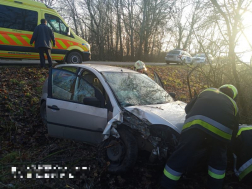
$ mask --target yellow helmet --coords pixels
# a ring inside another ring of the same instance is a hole
[[[231,97],[231,98],[235,100],[238,94],[238,89],[237,91],[236,87],[231,84],[227,84],[223,85],[220,87],[219,88],[220,91],[226,94]],[[229,92],[227,91],[231,91],[231,93]],[[225,90],[228,89],[230,90]],[[231,94],[232,92],[232,96]]]
[[[139,60],[135,62],[135,69],[137,70],[141,70],[142,69],[147,70],[145,65],[144,62],[143,62]]]

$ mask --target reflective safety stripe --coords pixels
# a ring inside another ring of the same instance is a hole
[[[210,91],[222,94],[229,98],[233,105],[235,110],[235,114],[236,116],[238,112],[238,108],[236,102],[230,97],[224,93],[223,93],[217,89],[215,88],[209,88],[205,90],[200,93],[200,94],[206,91]]]
[[[226,87],[232,90],[234,95],[233,98],[234,99],[238,93],[237,89],[232,85],[228,84],[226,84],[222,86],[219,88],[223,88]]]
[[[252,158],[246,162],[240,167],[238,171],[239,173],[239,180],[241,180],[248,174],[252,171]]]
[[[208,166],[208,173],[212,178],[219,179],[223,179],[225,176],[225,170],[219,170],[215,169],[210,166]]]
[[[182,129],[183,130],[189,128],[190,126],[197,125],[197,124],[217,135],[225,139],[231,140],[232,134],[233,133],[223,131],[219,128],[217,127],[219,126],[212,125],[200,119],[195,119],[197,120],[194,120],[185,124],[184,125]]]
[[[179,180],[182,174],[182,173],[175,171],[166,165],[164,169],[164,175],[170,179],[175,181]]]
[[[10,32],[0,31],[0,45],[5,45],[18,46],[22,46],[31,47],[30,44],[30,40],[32,37],[32,35],[30,34],[26,34],[14,32]],[[83,51],[88,52],[89,52],[90,49],[85,45],[82,45],[81,43],[69,40],[62,38],[55,38],[56,46],[52,49],[67,49],[72,46],[76,46],[80,47]]]
[[[21,35],[22,38],[29,44],[30,44],[30,39],[25,35]]]
[[[250,165],[246,170],[239,175],[239,180],[241,181],[245,176],[251,172],[252,172],[252,165]]]
[[[57,41],[65,50],[67,48],[65,44],[60,40],[57,40]]]
[[[19,45],[23,45],[24,44],[20,41],[18,39],[15,35],[11,34],[8,34],[8,35],[13,41]]]
[[[0,40],[5,44],[10,44],[8,40],[6,40],[0,33]]]
[[[237,137],[240,135],[242,131],[248,130],[252,130],[252,126],[240,126],[238,132],[236,136]]]
[[[217,128],[224,132],[232,135],[232,129],[229,128],[214,120],[202,115],[197,115],[190,117],[187,119],[186,118],[185,124],[194,120],[201,120],[211,125],[212,125]]]
[[[217,92],[218,94],[219,90],[216,88],[210,88],[203,90],[199,95],[204,92],[206,91],[210,91]]]

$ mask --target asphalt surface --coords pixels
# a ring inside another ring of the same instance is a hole
[[[20,65],[18,66],[23,65],[39,65],[39,60],[10,60],[0,59],[0,66],[6,66],[11,65],[13,66]],[[135,62],[121,62],[103,61],[87,61],[82,63],[83,64],[94,64],[111,65],[134,65]],[[161,63],[145,62],[146,65],[153,65],[164,66],[168,64],[164,63]],[[53,60],[53,64],[56,64],[55,60],[54,62]],[[47,62],[46,63],[47,65]]]

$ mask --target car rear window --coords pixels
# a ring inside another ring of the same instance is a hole
[[[180,51],[174,51],[176,50],[168,52],[168,54],[180,54]]]

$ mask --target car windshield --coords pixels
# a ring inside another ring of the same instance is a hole
[[[168,54],[180,54],[180,51],[176,51],[175,50],[168,52]]]
[[[150,78],[144,74],[137,73],[121,72],[104,72],[102,73],[106,80],[108,84],[109,84],[118,100],[121,106],[125,107],[128,106],[143,105],[162,104],[166,103],[171,102],[173,101],[172,97],[161,87],[154,81]]]

